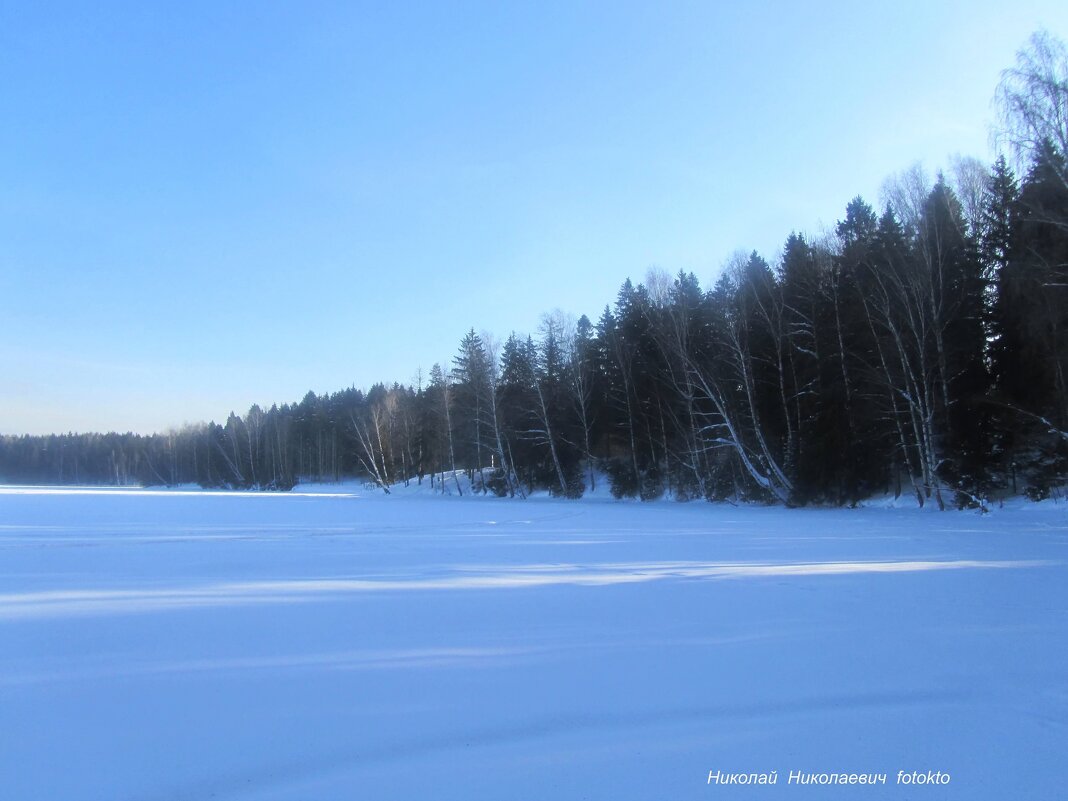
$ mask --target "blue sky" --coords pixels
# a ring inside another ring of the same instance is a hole
[[[756,248],[773,260],[789,232],[833,225],[856,193],[876,203],[883,178],[920,160],[933,172],[956,153],[990,159],[991,98],[1000,72],[1037,26],[1068,36],[1068,7],[1063,2],[630,4],[622,3],[44,3],[0,2],[0,433],[117,429],[147,432],[343,387],[412,378],[417,368],[450,360],[466,329],[530,332],[553,307],[595,319],[626,276],[641,278],[650,266],[694,272],[708,286],[732,251]]]

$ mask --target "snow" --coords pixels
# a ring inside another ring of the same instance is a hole
[[[852,511],[613,501],[602,492],[581,501],[438,497],[424,488],[399,488],[390,496],[352,484],[273,493],[0,487],[0,786],[6,799],[663,799],[883,798],[984,799],[1061,797],[1068,720],[1068,509],[1062,504],[1019,504],[984,515],[873,506]],[[887,773],[886,786],[829,788],[788,785],[790,773]],[[708,772],[779,774],[776,786],[708,785]],[[952,782],[938,787],[895,785],[898,770],[944,771]]]

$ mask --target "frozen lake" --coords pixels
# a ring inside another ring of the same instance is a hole
[[[1068,507],[1047,504],[980,515],[903,509],[799,510],[663,503],[438,498],[416,492],[385,497],[362,492],[263,494],[8,488],[0,488],[0,785],[3,798],[74,801],[81,799],[492,799],[1051,798],[1064,796],[1068,728]],[[787,784],[790,773],[886,773],[886,786],[831,789]],[[776,786],[708,785],[708,773],[778,773]],[[948,786],[897,786],[898,770],[949,773]]]

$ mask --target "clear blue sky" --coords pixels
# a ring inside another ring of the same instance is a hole
[[[1062,2],[856,3],[335,3],[0,2],[0,433],[119,429],[147,432],[343,387],[412,378],[417,368],[450,360],[466,329],[535,331],[540,314],[556,307],[595,319],[626,276],[641,278],[650,266],[695,272],[707,286],[733,250],[757,248],[773,261],[788,232],[831,226],[858,192],[876,203],[882,179],[920,159],[933,172],[955,152],[990,159],[991,98],[1001,70],[1038,25],[1068,36],[1068,5]]]

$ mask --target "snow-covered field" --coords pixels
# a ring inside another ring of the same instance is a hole
[[[782,797],[862,799],[1057,799],[1068,793],[1068,507],[1046,504],[979,515],[898,509],[794,510],[669,503],[438,498],[417,491],[389,497],[358,491],[264,494],[0,488],[0,798],[46,801],[153,799],[769,799]],[[789,773],[887,773],[886,786],[818,787],[789,784]],[[708,784],[708,772],[778,774],[776,786]],[[897,785],[900,770],[949,773],[948,786]]]

